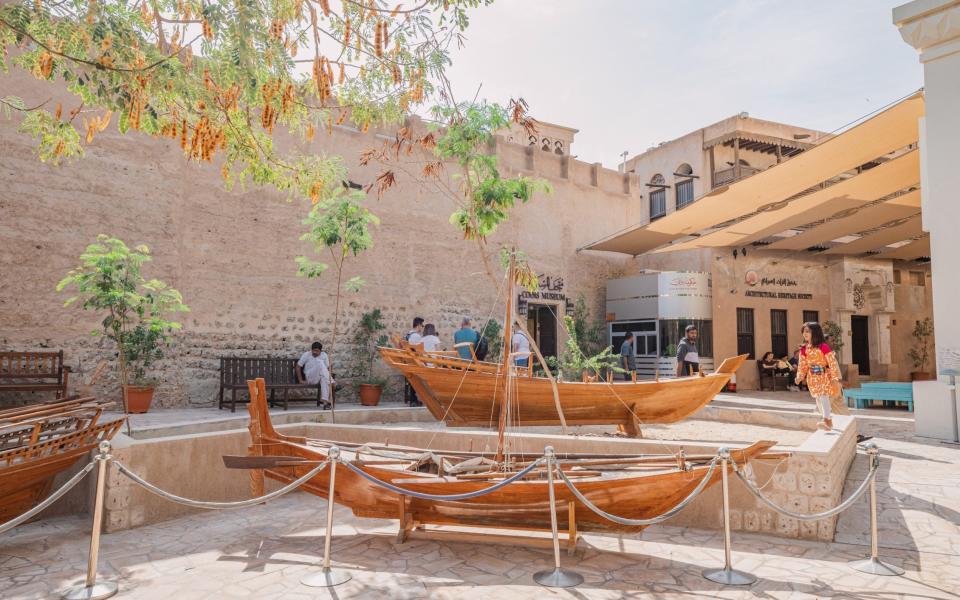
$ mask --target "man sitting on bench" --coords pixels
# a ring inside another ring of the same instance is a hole
[[[323,345],[319,342],[314,342],[309,352],[304,352],[297,363],[298,367],[296,371],[297,378],[299,383],[307,383],[311,385],[320,385],[321,399],[325,404],[330,404],[330,395],[331,385],[336,383],[330,376],[328,355],[322,351]]]

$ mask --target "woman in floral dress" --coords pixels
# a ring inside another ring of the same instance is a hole
[[[804,344],[801,348],[796,378],[797,386],[805,380],[811,396],[816,400],[822,419],[818,424],[818,428],[828,431],[832,430],[833,424],[830,398],[837,393],[841,376],[839,365],[835,354],[825,341],[825,337],[821,326],[816,322],[809,322],[804,324],[802,331]]]

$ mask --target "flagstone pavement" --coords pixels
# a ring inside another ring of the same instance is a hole
[[[584,535],[577,557],[563,557],[564,566],[584,574],[585,583],[568,590],[542,588],[531,579],[534,572],[552,566],[552,552],[520,545],[423,540],[395,544],[396,521],[358,519],[343,507],[336,507],[333,546],[334,564],[351,572],[353,580],[333,589],[306,588],[298,580],[317,569],[323,546],[324,501],[298,492],[271,503],[240,511],[204,513],[102,537],[100,576],[120,583],[119,598],[176,600],[254,598],[261,600],[352,599],[464,599],[765,598],[960,599],[960,447],[914,437],[912,420],[903,412],[873,411],[860,416],[862,432],[874,436],[883,453],[878,480],[881,558],[908,570],[904,577],[877,577],[850,570],[846,562],[869,555],[868,511],[865,499],[841,516],[835,541],[829,544],[734,532],[734,566],[759,576],[759,582],[747,588],[725,588],[701,578],[701,570],[722,565],[722,536],[717,532],[656,525],[635,536]],[[86,565],[89,518],[74,516],[54,518],[23,526],[0,537],[0,598],[7,600],[54,598],[67,586],[80,582]],[[847,477],[846,492],[854,489],[867,472],[866,457],[859,455]]]

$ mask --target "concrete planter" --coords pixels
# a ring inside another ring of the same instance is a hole
[[[932,374],[925,372],[910,372],[910,381],[928,381],[933,379]]]

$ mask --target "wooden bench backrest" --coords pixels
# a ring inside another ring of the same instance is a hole
[[[63,351],[57,352],[0,352],[0,379],[11,378],[56,379],[61,380],[63,369]]]
[[[297,383],[296,372],[298,358],[266,358],[244,357],[221,357],[221,381],[226,384],[246,386],[246,381],[263,378],[268,385]]]

